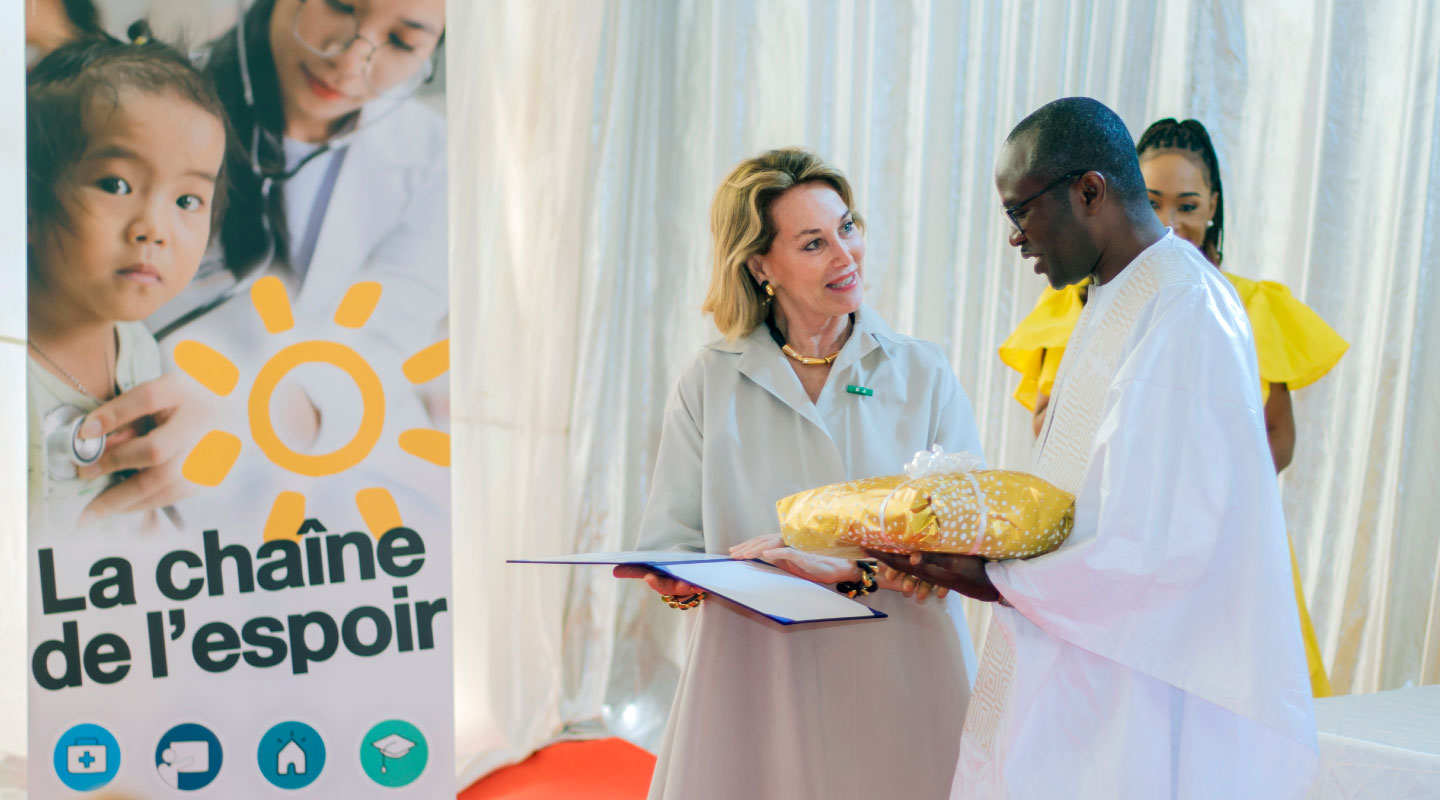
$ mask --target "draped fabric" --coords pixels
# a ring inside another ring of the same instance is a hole
[[[615,582],[604,570],[500,566],[502,557],[619,547],[632,537],[648,490],[664,399],[684,359],[714,330],[698,310],[708,276],[708,205],[717,182],[736,161],[767,147],[802,143],[819,151],[850,176],[868,224],[867,299],[901,331],[941,342],[973,400],[986,451],[997,466],[1024,466],[1031,438],[1027,413],[1010,397],[1016,379],[995,351],[1043,288],[1008,246],[991,175],[998,144],[1023,114],[1060,95],[1089,94],[1116,108],[1136,135],[1159,116],[1200,117],[1213,131],[1227,190],[1226,267],[1248,277],[1282,281],[1353,344],[1335,372],[1294,395],[1299,447],[1283,482],[1283,502],[1334,687],[1352,693],[1440,680],[1440,587],[1433,522],[1439,518],[1440,350],[1435,264],[1440,263],[1440,11],[1425,0],[1322,2],[1080,2],[568,0],[539,4],[516,1],[452,5],[452,140],[453,197],[456,453],[458,697],[462,770],[471,775],[537,746],[569,724],[599,720],[644,744],[654,744],[671,698],[685,621],[637,586]],[[983,631],[988,611],[970,609],[972,630]]]

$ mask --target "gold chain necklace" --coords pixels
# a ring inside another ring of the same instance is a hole
[[[771,316],[766,316],[765,323],[773,340],[781,349],[784,354],[804,365],[810,366],[829,365],[835,361],[841,351],[840,349],[828,356],[812,357],[802,355],[786,342],[785,338]],[[854,319],[854,314],[850,313],[851,332],[853,333]]]
[[[802,355],[787,343],[781,346],[782,352],[793,359],[804,365],[828,365],[835,361],[841,351],[838,350],[828,356],[818,357],[811,357]]]

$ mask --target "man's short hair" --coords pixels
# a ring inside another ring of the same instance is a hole
[[[1110,188],[1125,209],[1149,211],[1148,199],[1133,140],[1125,124],[1115,112],[1097,100],[1084,97],[1069,97],[1050,102],[1023,119],[1006,138],[1007,144],[1026,134],[1034,134],[1028,174],[1039,182],[1053,181],[1068,173],[1094,170],[1103,174]]]

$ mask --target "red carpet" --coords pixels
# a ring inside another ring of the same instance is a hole
[[[521,763],[497,770],[460,793],[459,800],[644,800],[656,761],[654,756],[617,737],[591,741],[558,743],[537,752]]]

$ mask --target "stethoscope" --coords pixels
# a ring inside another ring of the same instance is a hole
[[[395,110],[401,104],[398,100],[389,103],[377,113],[367,113],[365,125],[352,124],[289,167],[281,170],[266,169],[260,162],[259,156],[262,132],[250,72],[245,32],[247,0],[237,0],[237,21],[234,30],[244,102],[252,119],[248,154],[251,173],[261,181],[260,223],[266,246],[265,256],[242,277],[211,299],[190,310],[157,330],[154,334],[157,340],[163,339],[196,319],[205,315],[237,296],[247,293],[251,287],[273,264],[277,252],[273,227],[266,209],[270,207],[272,194],[278,185],[290,180],[309,164],[325,154],[342,150],[362,131]]]
[[[51,409],[42,420],[42,435],[46,472],[55,480],[77,479],[79,468],[97,463],[105,452],[106,436],[87,438],[79,434],[88,412],[77,405],[66,403]],[[238,16],[235,33],[244,101],[252,119],[249,155],[251,172],[261,181],[262,209],[268,208],[276,186],[289,180],[321,155],[345,148],[361,129],[355,124],[307,154],[294,165],[282,170],[267,170],[260,163],[259,153],[262,128],[259,123],[250,71],[245,33],[246,0],[237,0]],[[158,341],[247,291],[272,266],[276,253],[276,242],[269,214],[261,212],[260,221],[267,248],[265,256],[240,279],[217,295],[157,330],[154,335]],[[368,115],[367,126],[387,115],[400,105],[397,101],[377,114]],[[172,507],[165,507],[165,512],[179,526],[178,516]]]
[[[81,437],[80,430],[89,412],[79,406],[69,403],[64,403],[48,411],[41,420],[43,457],[47,474],[54,480],[65,481],[77,479],[79,468],[97,463],[104,454],[107,438],[105,434],[95,437]],[[185,531],[185,522],[174,505],[167,505],[160,509],[177,531]]]
[[[65,403],[50,410],[41,421],[46,471],[55,480],[77,479],[79,468],[97,463],[105,451],[106,435],[85,439],[79,432],[88,412],[75,404]],[[268,207],[275,184],[289,180],[314,159],[338,147],[343,147],[355,133],[353,129],[336,137],[310,153],[291,168],[277,172],[263,169],[259,159],[261,129],[255,110],[255,101],[244,32],[247,1],[237,0],[238,19],[235,30],[244,100],[253,120],[249,152],[251,172],[261,180],[262,209]],[[158,341],[248,290],[272,265],[276,250],[274,233],[268,214],[260,213],[261,225],[267,248],[264,258],[242,278],[208,301],[187,312],[153,333]],[[166,515],[173,515],[173,507],[166,507]]]
[[[106,438],[104,434],[98,437],[88,438],[80,436],[80,429],[87,414],[85,410],[73,404],[66,403],[51,409],[42,420],[42,435],[46,471],[53,480],[70,480],[78,477],[78,468],[97,463],[104,452]]]
[[[97,463],[104,454],[107,438],[105,434],[95,437],[84,437],[79,434],[89,412],[75,404],[63,403],[47,412],[41,421],[43,454],[46,471],[50,478],[57,481],[67,481],[77,479],[79,468]],[[166,505],[161,510],[178,532],[186,530],[184,520],[173,505]]]
[[[356,128],[345,131],[309,153],[290,168],[281,170],[266,170],[259,159],[262,130],[259,120],[250,72],[245,32],[247,0],[237,0],[237,23],[234,27],[244,102],[252,120],[248,155],[252,174],[261,181],[260,225],[266,248],[264,257],[242,277],[211,299],[190,310],[154,332],[156,340],[161,340],[193,321],[207,314],[237,296],[248,292],[252,285],[272,267],[276,252],[276,245],[274,232],[267,210],[275,187],[291,179],[316,158],[347,145],[357,132]]]

